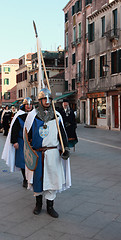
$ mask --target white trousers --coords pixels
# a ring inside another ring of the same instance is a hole
[[[51,200],[51,201],[55,199],[56,197],[56,190],[48,190],[44,191],[40,193],[34,193],[34,197],[35,196],[43,195],[45,198],[46,199]]]

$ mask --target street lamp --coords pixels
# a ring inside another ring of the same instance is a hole
[[[109,66],[110,65],[106,64],[103,66],[103,70],[105,74],[106,76],[108,71],[109,73]]]

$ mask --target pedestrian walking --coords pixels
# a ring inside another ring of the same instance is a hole
[[[47,212],[50,216],[54,218],[58,218],[58,214],[53,207],[56,196],[57,191],[61,191],[66,189],[71,186],[70,165],[69,156],[69,152],[67,144],[67,140],[65,132],[63,127],[62,118],[60,114],[56,111],[59,122],[60,129],[65,149],[65,151],[60,157],[59,147],[60,143],[59,142],[58,130],[57,128],[56,121],[52,105],[52,99],[51,94],[48,88],[42,88],[38,96],[38,108],[29,113],[26,119],[25,125],[27,128],[29,140],[33,149],[34,149],[38,156],[38,161],[36,169],[34,171],[30,171],[27,167],[26,170],[26,176],[29,184],[31,183],[33,186],[34,195],[36,198],[36,205],[33,212],[36,215],[40,214],[42,207],[43,200],[43,196],[45,197],[46,201],[47,208]]]

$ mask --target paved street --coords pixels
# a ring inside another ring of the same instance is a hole
[[[47,216],[45,203],[44,201],[42,213],[38,216],[35,216],[32,212],[35,205],[35,200],[33,196],[33,192],[26,190],[22,187],[22,178],[20,172],[10,173],[8,168],[2,159],[0,162],[0,240],[80,240],[121,240],[121,132],[115,131],[105,130],[97,128],[86,128],[79,123],[77,133],[79,138],[79,142],[76,146],[76,151],[71,150],[71,161],[72,183],[72,187],[68,190],[60,194],[58,194],[55,203],[55,208],[59,214],[59,219],[54,219],[48,215]],[[0,132],[0,156],[2,151],[4,144],[6,138]]]

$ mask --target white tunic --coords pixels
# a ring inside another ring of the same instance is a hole
[[[66,159],[68,160],[63,160],[63,159],[59,157],[59,153],[57,149],[49,150],[48,149],[45,153],[44,160],[44,173],[43,188],[44,190],[49,189],[57,189],[60,191],[61,191],[65,190],[71,186],[71,177],[70,162],[70,158]],[[54,131],[50,131],[50,137],[43,139],[43,141],[42,145],[45,146],[54,146],[58,146],[57,131],[57,127],[55,127],[56,121],[54,120],[47,122],[47,125],[53,127],[54,130],[55,128],[55,133]],[[33,123],[35,117],[37,113],[35,109],[29,113],[28,114],[28,115],[25,122],[24,129],[26,126],[27,130],[28,131],[29,131]],[[28,181],[28,188],[31,188],[31,184],[33,183],[33,171],[31,171],[26,167],[25,166],[26,173],[26,177]],[[58,116],[61,121],[64,127],[61,115],[56,111],[57,116]],[[58,173],[59,176],[57,184],[54,183],[56,182],[55,180]],[[51,169],[52,167],[54,171],[53,176],[51,173]],[[57,162],[56,158],[57,156],[58,160]],[[51,158],[53,161],[53,166],[52,163]],[[51,141],[53,138],[53,142]],[[48,165],[47,163],[48,160]],[[50,155],[51,153],[51,157]],[[49,159],[48,157],[49,155]],[[59,165],[59,169],[58,167]],[[46,182],[45,180],[46,178]]]
[[[44,158],[44,167],[43,186],[43,190],[49,190],[47,189],[56,190],[60,190],[62,189],[62,185],[65,184],[64,168],[63,167],[59,152],[58,148],[54,148],[56,149],[53,149],[45,151]],[[50,121],[47,124],[48,134],[47,136],[43,138],[42,146],[44,147],[45,146],[49,147],[54,146],[59,146],[58,135],[57,127],[56,125],[56,121],[55,119]]]

